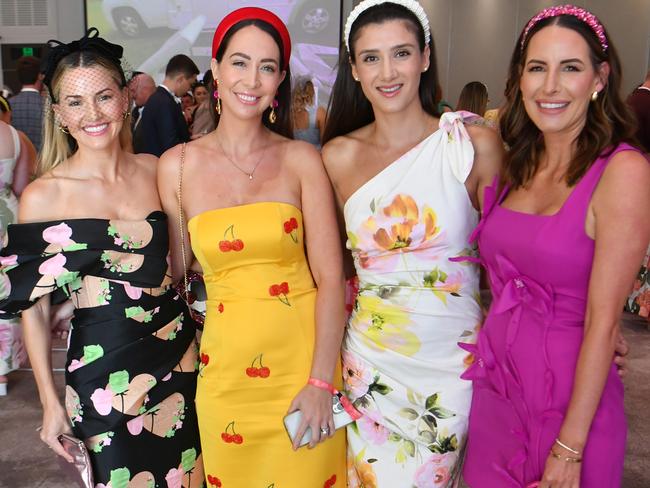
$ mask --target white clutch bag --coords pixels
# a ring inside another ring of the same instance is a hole
[[[332,404],[333,418],[335,429],[337,430],[357,420],[348,413],[343,405],[339,396],[341,394],[332,394]],[[302,419],[302,412],[298,410],[290,413],[284,417],[284,422],[285,428],[292,443],[295,438]],[[311,440],[312,433],[310,428],[308,427],[300,441],[300,445],[301,447],[309,443]]]

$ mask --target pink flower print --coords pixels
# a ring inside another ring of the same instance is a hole
[[[106,389],[98,388],[94,391],[90,398],[96,411],[103,416],[109,415],[112,409],[112,400],[114,395],[109,385]]]
[[[68,367],[68,372],[73,372],[78,369],[85,365],[84,364],[82,361],[75,359],[73,359]]]
[[[171,468],[168,472],[165,478],[168,488],[182,488],[182,484],[183,472],[181,469],[175,468]]]
[[[134,299],[132,300],[137,300],[141,298],[143,292],[142,288],[133,286],[129,284],[131,283],[121,281],[119,282],[123,284],[125,292],[129,298]]]
[[[451,453],[444,454],[434,454],[423,464],[419,467],[415,474],[415,488],[433,488],[446,487],[451,477],[449,466],[455,462],[457,458],[455,454]]]
[[[381,445],[387,441],[389,436],[389,430],[379,423],[375,422],[370,416],[364,415],[357,421],[357,425],[365,438],[367,438],[372,444]]]
[[[171,371],[160,380],[164,382],[165,382],[172,378],[172,373]]]
[[[0,257],[0,266],[12,266],[17,265],[17,255],[13,255]]]
[[[112,445],[111,444],[112,441],[110,436],[106,436],[103,441],[103,445],[106,446]]]
[[[11,350],[11,346],[13,342],[13,333],[12,328],[13,326],[3,322],[0,322],[0,358],[4,358],[8,356]]]
[[[345,351],[342,353],[343,363],[343,376],[347,392],[351,401],[353,401],[363,396],[367,393],[369,386],[373,381],[373,374],[370,368],[363,362],[352,353]]]
[[[59,253],[43,262],[39,267],[39,273],[43,275],[49,275],[55,278],[67,271],[64,267],[67,261],[66,257]]]
[[[43,239],[48,243],[58,245],[64,247],[75,243],[71,240],[72,230],[68,225],[63,222],[55,226],[51,226],[45,229],[42,234]]]
[[[12,287],[11,286],[11,282],[8,276],[4,273],[0,272],[0,298],[5,298],[9,296],[11,292]]]
[[[127,422],[127,428],[130,434],[135,435],[133,436],[139,435],[142,431],[144,427],[144,415],[139,416],[132,419]]]

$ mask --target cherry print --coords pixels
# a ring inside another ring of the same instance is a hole
[[[240,239],[236,239],[232,241],[231,242],[231,246],[233,251],[237,252],[241,251],[244,247],[244,244],[242,240]]]
[[[333,487],[336,483],[337,479],[336,475],[334,473],[329,479],[325,481],[324,486],[324,488],[329,488]]]
[[[277,297],[281,302],[288,306],[291,306],[289,300],[287,296],[289,293],[289,286],[287,282],[283,282],[279,284],[274,284],[269,287],[269,295],[273,297]]]
[[[234,231],[234,224],[227,227],[223,235],[224,239],[219,242],[219,247],[220,251],[225,252],[233,251],[236,252],[242,251],[244,248],[244,242],[240,239],[236,238]],[[230,234],[231,240],[228,240],[228,234]]]
[[[226,240],[223,240],[219,242],[219,247],[220,251],[224,252],[228,252],[232,250],[232,246],[230,241]]]
[[[270,376],[270,369],[267,367],[263,367],[259,369],[259,376],[262,378],[266,378]]]
[[[270,368],[264,366],[262,360],[264,354],[259,354],[261,355],[256,356],[252,362],[250,367],[246,368],[246,375],[252,378],[253,377],[267,378],[270,376],[271,372]],[[259,363],[259,367],[254,366],[257,363]]]
[[[242,444],[244,441],[243,436],[239,434],[235,431],[235,421],[233,421],[227,425],[224,431],[221,435],[222,440],[227,443]],[[232,430],[232,435],[227,431]]]
[[[246,370],[246,372],[247,376],[251,377],[255,377],[260,376],[260,372],[258,368],[254,367],[248,367]]]
[[[219,303],[219,304],[217,308],[217,309],[219,313],[223,313],[224,311],[224,307],[223,303]]]

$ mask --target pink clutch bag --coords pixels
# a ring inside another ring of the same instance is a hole
[[[73,459],[73,463],[68,463],[62,456],[56,456],[59,460],[62,470],[66,471],[71,479],[75,480],[80,488],[95,488],[90,457],[87,449],[83,441],[67,434],[60,434],[59,440],[66,452],[71,455]]]

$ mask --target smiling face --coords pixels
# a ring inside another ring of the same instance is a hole
[[[111,72],[105,68],[97,65],[90,67],[80,67],[69,69],[62,75],[57,85],[57,103],[52,105],[58,122],[68,128],[70,134],[80,146],[88,146],[94,148],[106,147],[117,140],[124,121],[124,114],[128,108],[127,88],[121,88]]]
[[[410,29],[404,20],[391,20],[378,24],[368,24],[361,29],[353,46],[355,58],[352,68],[353,76],[359,80],[364,93],[376,111],[399,112],[415,103],[420,104],[418,93],[421,75],[428,68],[429,46],[425,47],[424,53],[420,50],[416,34]]]
[[[590,101],[594,90],[599,92],[604,88],[609,70],[607,63],[602,63],[596,67],[592,63],[588,44],[580,34],[573,30],[555,25],[551,25],[538,31],[529,41],[519,85],[524,106],[529,117],[542,133],[547,134],[558,133],[579,134],[585,124]]]
[[[218,80],[218,90],[222,105],[222,114],[232,113],[235,117],[244,118],[260,117],[264,111],[271,105],[278,89],[287,72],[280,70],[280,48],[271,36],[254,25],[250,25],[243,28],[232,35],[225,50],[221,62],[212,59],[212,69],[215,80]]]

